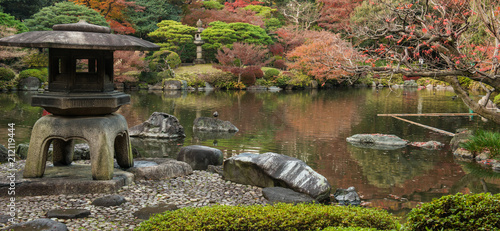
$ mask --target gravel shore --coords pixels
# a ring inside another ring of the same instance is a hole
[[[137,181],[133,184],[120,189],[116,194],[123,196],[127,201],[119,206],[101,207],[92,205],[92,201],[107,194],[59,195],[16,197],[17,218],[16,223],[24,222],[40,218],[46,218],[47,211],[55,209],[89,209],[91,214],[88,218],[72,219],[52,219],[66,224],[69,230],[133,230],[142,220],[135,217],[134,213],[142,208],[168,204],[175,205],[180,208],[187,207],[200,207],[218,204],[227,205],[244,205],[267,204],[267,200],[262,195],[262,188],[238,184],[223,180],[220,175],[203,171],[195,171],[190,175],[167,180],[153,181]],[[9,196],[0,194],[0,215],[6,215],[8,210],[7,205]],[[3,163],[0,167],[0,176],[3,180],[7,175],[7,165]],[[24,160],[16,162],[17,169],[24,169]],[[8,227],[11,223],[0,223],[0,229]]]

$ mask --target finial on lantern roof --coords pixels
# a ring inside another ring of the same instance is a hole
[[[198,26],[196,27],[202,27],[203,24],[200,18],[199,20],[198,20],[196,25]]]

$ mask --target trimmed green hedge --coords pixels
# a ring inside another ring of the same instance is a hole
[[[42,83],[47,81],[48,77],[48,72],[37,69],[26,69],[28,70],[24,70],[19,73],[19,78],[22,79],[30,77],[34,77],[39,79]]]
[[[408,215],[406,227],[409,230],[500,230],[500,194],[493,195],[489,194],[468,194],[464,195],[460,193],[459,194],[446,196],[436,199],[429,203],[422,204],[421,207],[413,209]]]
[[[3,67],[0,67],[0,80],[5,81],[9,81],[15,78],[15,74],[11,69]]]
[[[219,205],[208,207],[194,208],[190,207],[159,214],[142,223],[136,230],[315,230],[330,227],[351,227],[374,228],[382,230],[394,229],[398,228],[399,224],[394,217],[387,212],[382,210],[370,209],[359,207],[345,207],[315,204],[300,204],[296,205],[288,204],[274,204],[276,205],[229,206]]]

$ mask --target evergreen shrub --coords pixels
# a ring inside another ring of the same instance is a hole
[[[264,73],[264,78],[267,80],[271,80],[278,77],[279,76],[281,72],[277,69],[273,68],[267,68]]]
[[[500,228],[500,198],[500,194],[492,195],[488,193],[478,194],[460,194],[444,196],[438,199],[434,199],[432,202],[423,204],[419,207],[414,209],[408,214],[408,218],[405,227],[408,230],[499,230]]]
[[[396,229],[399,225],[395,218],[386,211],[359,207],[348,207],[317,204],[280,204],[273,205],[231,206],[219,205],[198,208],[188,207],[173,211],[168,211],[150,218],[149,220],[142,222],[136,230],[142,231],[147,230],[314,230],[323,229],[329,227],[357,227],[374,228],[383,230]]]
[[[0,67],[0,80],[5,81],[9,81],[15,78],[15,74],[11,69],[3,67]]]
[[[22,79],[30,77],[34,77],[39,79],[42,83],[47,81],[48,79],[48,77],[47,72],[44,72],[38,69],[26,69],[28,70],[24,70],[19,73],[19,78]]]

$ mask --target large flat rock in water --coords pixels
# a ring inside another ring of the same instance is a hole
[[[380,134],[357,134],[347,138],[346,137],[346,141],[356,146],[361,147],[377,149],[396,149],[404,147],[408,144],[408,141],[400,138],[394,135]]]
[[[162,112],[153,112],[149,119],[142,123],[133,127],[129,128],[129,135],[135,137],[163,138],[180,138],[185,137],[184,129],[176,117]]]
[[[329,199],[330,185],[325,177],[316,172],[301,160],[281,154],[273,153],[258,154],[244,153],[227,159],[224,163],[224,179],[243,184],[259,186],[260,187],[272,187],[279,186],[289,188],[299,192],[304,193],[319,201],[321,201]]]

